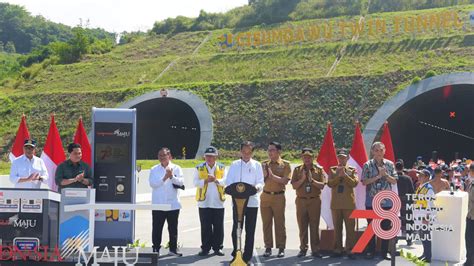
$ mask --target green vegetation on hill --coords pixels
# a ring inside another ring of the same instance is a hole
[[[458,69],[458,71],[470,71],[473,66],[474,27],[470,26],[466,16],[470,10],[474,9],[473,5],[441,9],[373,14],[366,19],[381,18],[391,22],[397,16],[413,16],[453,10],[462,15],[463,27],[412,33],[401,31],[396,34],[390,34],[391,28],[387,29],[387,34],[375,36],[361,35],[356,43],[341,39],[285,45],[274,45],[236,49],[221,49],[218,44],[219,36],[230,30],[221,30],[209,32],[186,32],[167,37],[163,35],[144,37],[140,37],[131,43],[118,46],[108,53],[101,55],[88,55],[79,64],[37,66],[38,71],[32,71],[34,75],[23,75],[25,78],[9,83],[6,87],[14,88],[17,92],[96,91],[137,87],[145,85],[177,86],[188,83],[245,82],[250,80],[269,81],[285,79],[309,79],[325,77],[343,46],[347,45],[345,54],[332,76],[376,75],[399,71],[418,71],[434,69]],[[281,28],[318,24],[322,20],[310,20],[265,27],[269,30]],[[336,21],[350,18],[332,18]]]
[[[34,49],[57,41],[64,42],[71,40],[74,36],[71,27],[61,24],[52,22],[41,16],[33,16],[23,7],[6,3],[0,3],[0,43],[5,46],[9,43],[11,43],[17,53],[28,53]],[[90,37],[100,39],[113,38],[114,34],[109,33],[101,29],[87,29],[87,35]]]
[[[3,149],[0,153],[5,157],[10,147],[22,113],[26,113],[31,134],[42,144],[49,126],[49,113],[56,112],[56,119],[64,143],[70,142],[79,116],[83,116],[86,128],[90,126],[90,107],[115,107],[125,101],[147,92],[170,88],[190,91],[201,97],[209,107],[214,120],[214,135],[213,144],[222,149],[235,150],[243,139],[253,140],[262,147],[271,140],[277,139],[285,144],[285,149],[295,150],[305,146],[317,148],[322,141],[327,121],[333,122],[336,145],[348,147],[352,141],[354,119],[358,119],[364,125],[385,100],[413,81],[430,75],[474,70],[474,32],[467,19],[468,12],[474,9],[474,5],[461,5],[452,7],[395,12],[371,13],[365,19],[380,18],[391,21],[398,16],[410,16],[456,10],[462,17],[463,27],[419,32],[403,32],[371,36],[363,33],[356,42],[351,42],[350,37],[296,43],[224,49],[219,46],[219,36],[231,32],[268,30],[324,23],[324,19],[285,22],[242,29],[227,29],[187,32],[165,35],[134,35],[124,44],[116,46],[107,53],[84,53],[79,63],[59,64],[50,57],[21,70],[18,79],[6,74],[7,79],[0,83],[0,145]],[[336,21],[355,21],[358,17],[342,16],[329,19]],[[326,75],[337,58],[341,59],[331,76]],[[6,55],[7,60],[14,66],[15,55]],[[390,27],[386,32],[394,32]]]
[[[17,58],[18,60],[18,55],[5,53],[4,52],[0,52],[0,82],[5,79],[11,77],[15,76],[21,69],[21,65],[18,63]]]
[[[175,34],[180,32],[213,30],[225,28],[237,28],[248,27],[265,24],[266,25],[291,21],[295,21],[308,19],[329,18],[341,16],[355,16],[369,13],[389,12],[415,10],[427,9],[460,5],[473,4],[474,0],[418,0],[416,1],[410,0],[306,0],[249,0],[249,5],[235,8],[225,13],[209,13],[202,10],[197,18],[191,18],[180,16],[156,22],[151,31],[157,34]]]

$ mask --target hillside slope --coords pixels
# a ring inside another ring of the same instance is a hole
[[[164,88],[174,88],[192,91],[203,98],[210,108],[214,119],[214,144],[221,147],[232,149],[243,139],[251,139],[259,143],[265,143],[272,139],[279,139],[287,148],[296,149],[302,146],[315,146],[320,145],[327,121],[333,121],[336,144],[342,146],[350,146],[352,133],[352,120],[359,119],[364,124],[383,102],[399,90],[410,84],[414,77],[462,71],[474,71],[474,28],[469,24],[468,15],[474,5],[426,10],[372,14],[364,18],[365,21],[384,19],[387,23],[386,33],[371,36],[366,30],[358,36],[357,41],[352,41],[352,26],[346,27],[346,34],[337,31],[340,27],[334,27],[333,38],[289,42],[285,44],[277,43],[261,46],[248,46],[225,48],[219,45],[223,33],[237,35],[241,32],[268,32],[291,28],[295,30],[331,22],[338,23],[352,23],[360,21],[360,17],[339,17],[328,20],[309,20],[242,29],[226,29],[207,32],[186,32],[170,36],[154,35],[139,39],[129,44],[121,45],[104,55],[91,55],[78,63],[66,65],[35,65],[25,70],[32,73],[2,86],[0,97],[0,136],[4,154],[10,147],[21,113],[27,114],[29,126],[33,134],[42,144],[47,131],[49,114],[55,111],[59,128],[65,142],[70,141],[78,116],[83,115],[89,127],[90,107],[114,107],[126,100],[147,92]],[[393,22],[397,17],[406,18],[434,14],[454,14],[445,12],[455,12],[462,23],[457,26],[419,31],[408,32],[401,30],[396,33]],[[326,76],[338,57],[340,62],[330,76]]]

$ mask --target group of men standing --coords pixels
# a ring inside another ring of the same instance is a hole
[[[42,183],[47,184],[48,177],[50,179],[44,160],[36,156],[36,141],[33,139],[25,139],[23,149],[23,154],[14,160],[12,163],[10,171],[10,180],[14,185],[15,188],[40,188]],[[82,188],[86,188],[93,185],[93,181],[89,165],[82,161],[82,154],[81,145],[76,143],[72,143],[68,145],[68,150],[69,158],[57,166],[54,178],[59,189],[71,187]]]
[[[335,239],[333,257],[341,257],[344,253],[351,259],[355,258],[351,251],[356,242],[355,221],[349,217],[356,207],[354,189],[360,181],[366,187],[366,209],[371,211],[373,198],[382,190],[391,190],[397,183],[403,207],[407,202],[405,194],[414,194],[433,195],[443,190],[449,190],[449,183],[442,179],[443,172],[440,167],[433,170],[433,175],[427,168],[417,172],[419,184],[415,192],[411,178],[404,174],[403,161],[399,160],[395,165],[391,161],[384,159],[385,147],[382,142],[374,142],[371,148],[372,158],[364,164],[360,180],[355,169],[347,165],[348,155],[347,150],[341,148],[337,152],[338,165],[331,167],[328,174],[315,161],[315,155],[311,148],[303,148],[301,152],[302,163],[291,170],[290,162],[281,159],[282,145],[277,142],[270,142],[267,148],[268,159],[261,163],[253,159],[254,143],[247,141],[240,145],[240,159],[233,161],[228,169],[218,161],[218,150],[211,146],[206,149],[204,155],[205,161],[195,167],[194,182],[201,226],[201,249],[198,256],[208,256],[212,248],[214,255],[223,256],[225,187],[234,183],[243,182],[254,186],[258,193],[249,198],[244,214],[245,244],[243,255],[244,261],[249,262],[253,256],[255,231],[259,207],[262,221],[265,251],[262,256],[267,257],[272,256],[272,248],[277,247],[277,257],[285,257],[286,239],[285,214],[286,204],[285,191],[289,182],[296,193],[296,212],[300,243],[299,257],[305,257],[310,247],[313,257],[321,258],[319,229],[321,209],[321,191],[326,185],[331,188],[332,197],[330,205],[334,226]],[[169,148],[161,148],[158,153],[159,164],[153,167],[150,172],[149,183],[153,190],[152,204],[169,204],[172,209],[165,211],[153,211],[152,243],[154,252],[160,252],[164,222],[168,224],[170,255],[183,256],[178,250],[178,221],[181,205],[179,197],[179,189],[184,189],[183,171],[180,166],[173,163]],[[36,155],[36,141],[28,138],[24,143],[24,154],[13,160],[9,178],[16,188],[39,188],[49,177],[44,161]],[[55,173],[55,181],[59,188],[74,187],[91,187],[93,183],[90,168],[82,159],[81,145],[72,142],[68,147],[69,158],[59,165]],[[474,238],[474,188],[474,164],[471,163],[466,180],[466,190],[469,194],[469,208],[466,220],[466,240],[467,260],[465,265],[474,265],[474,246],[472,242]],[[237,248],[237,221],[235,206],[234,211],[232,235],[233,249],[232,256],[235,256]],[[428,262],[431,260],[431,241],[423,240],[423,254],[420,258]],[[366,258],[371,259],[375,253],[375,236],[366,249]],[[381,257],[388,260],[388,240],[382,240]],[[393,203],[389,200],[383,200],[381,206],[385,210],[391,209]],[[381,226],[383,230],[389,230],[392,226],[390,220],[383,220]],[[427,207],[433,203],[418,201],[417,204]],[[343,224],[345,225],[346,241],[343,246]],[[402,207],[401,217],[407,215]],[[426,231],[420,233],[427,236],[430,232]]]
[[[332,194],[331,208],[334,222],[335,244],[333,256],[340,257],[345,253],[351,260],[355,258],[351,252],[356,240],[354,219],[349,218],[351,213],[355,208],[355,200],[354,189],[359,182],[356,169],[347,165],[348,153],[344,148],[337,151],[338,165],[331,167],[328,175],[322,167],[315,162],[315,154],[311,148],[303,148],[301,152],[302,163],[291,170],[290,162],[281,159],[282,145],[277,142],[270,142],[267,148],[268,159],[261,163],[253,159],[254,143],[247,141],[240,145],[240,159],[233,161],[227,169],[217,161],[218,155],[217,149],[211,146],[206,149],[204,155],[205,161],[195,167],[194,184],[196,188],[196,197],[201,225],[201,250],[197,255],[208,256],[212,250],[215,255],[223,256],[225,187],[238,182],[244,182],[255,187],[258,193],[249,198],[244,214],[245,245],[243,253],[243,260],[249,262],[253,256],[255,231],[259,207],[262,221],[265,250],[262,256],[267,257],[272,256],[272,250],[275,246],[277,250],[276,257],[285,257],[286,240],[285,215],[286,202],[285,191],[289,182],[296,191],[296,212],[300,242],[298,257],[305,257],[310,247],[312,257],[321,258],[319,228],[321,209],[321,191],[327,185],[331,188]],[[156,252],[160,251],[162,230],[166,218],[170,237],[170,255],[181,256],[177,248],[177,228],[180,205],[178,194],[179,186],[183,186],[183,175],[180,167],[171,163],[171,155],[169,149],[161,148],[158,157],[161,163],[151,169],[149,182],[153,190],[153,204],[172,204],[172,211],[153,211],[153,247]],[[378,191],[390,189],[398,181],[393,162],[383,159],[385,148],[382,143],[377,142],[371,147],[374,158],[366,163],[363,168],[362,181],[367,188],[367,209],[372,209],[372,199]],[[233,247],[232,257],[236,255],[237,248],[237,218],[234,211],[232,235]],[[371,242],[366,254],[368,258],[373,257],[376,242]],[[388,242],[382,241],[382,256],[386,258],[388,251]],[[345,224],[346,237],[345,250],[343,247],[343,224]],[[383,202],[383,208],[390,208],[392,202]],[[387,230],[392,224],[386,222],[381,227]]]

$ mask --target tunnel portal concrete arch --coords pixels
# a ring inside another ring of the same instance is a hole
[[[196,95],[190,92],[179,90],[162,90],[144,94],[122,104],[119,108],[137,108],[137,159],[156,159],[158,149],[162,147],[169,147],[174,158],[183,158],[183,146],[185,149],[185,158],[198,158],[202,156],[206,147],[210,145],[213,137],[213,123],[210,111],[204,101]]]
[[[410,167],[418,155],[422,156],[426,163],[432,156],[432,151],[437,151],[437,157],[452,160],[457,156],[470,158],[474,157],[474,73],[470,72],[447,74],[431,77],[409,86],[384,103],[370,119],[363,132],[364,141],[368,154],[370,154],[370,147],[379,135],[385,121],[389,122],[396,157],[404,159],[406,163],[406,167]]]

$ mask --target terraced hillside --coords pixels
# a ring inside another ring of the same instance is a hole
[[[56,112],[59,130],[66,141],[71,141],[77,117],[83,115],[88,126],[91,107],[113,107],[124,101],[146,92],[166,88],[175,88],[192,91],[203,98],[210,107],[214,121],[214,145],[230,149],[243,139],[251,139],[263,144],[272,139],[278,139],[293,149],[304,146],[316,146],[321,142],[327,120],[333,121],[336,145],[349,146],[352,140],[352,120],[359,119],[364,124],[385,100],[414,80],[430,75],[462,71],[472,71],[474,67],[474,27],[470,25],[468,16],[474,5],[465,5],[448,8],[373,14],[362,17],[340,17],[323,20],[309,20],[241,29],[225,29],[208,32],[186,32],[171,36],[155,35],[141,38],[129,44],[118,46],[107,54],[90,56],[78,63],[65,65],[38,64],[25,70],[20,79],[3,82],[0,101],[0,145],[4,148],[3,155],[9,147],[21,113],[27,113],[31,132],[42,144],[48,127],[48,114]],[[330,38],[303,38],[292,37],[291,41],[261,45],[222,47],[223,35],[246,33],[270,32],[289,29],[295,32],[302,28],[321,27],[332,23],[334,30]],[[377,34],[369,34],[370,22],[385,21],[386,28]],[[452,15],[450,26],[442,27],[442,22],[430,21],[430,16],[437,14],[441,19]],[[409,23],[406,30],[403,23],[410,22],[413,17],[413,29]],[[424,16],[428,19],[416,21]]]

